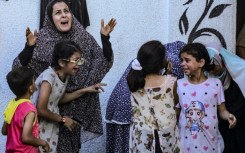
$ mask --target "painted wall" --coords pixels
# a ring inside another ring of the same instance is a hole
[[[171,31],[171,35],[169,35],[169,41],[173,41],[177,38],[182,41],[190,43],[193,42],[197,42],[208,43],[212,42],[221,43],[223,47],[227,48],[233,52],[235,52],[234,47],[236,30],[235,26],[236,22],[236,1],[232,0],[224,0],[220,1],[216,0],[181,0],[181,2],[178,0],[171,0],[169,6],[171,11],[170,12],[169,23],[173,24],[173,26],[169,26],[169,31]]]
[[[112,46],[114,51],[115,61],[113,66],[102,82],[109,84],[108,85],[100,96],[103,118],[105,114],[105,110],[109,96],[120,77],[130,61],[135,57],[138,49],[143,43],[149,40],[156,39],[166,43],[178,40],[187,42],[190,30],[183,35],[181,35],[179,27],[179,21],[186,8],[189,7],[187,14],[189,23],[189,28],[191,29],[196,21],[200,16],[201,11],[205,4],[205,0],[194,1],[188,5],[182,5],[188,0],[155,0],[151,1],[147,0],[128,0],[124,1],[112,0],[87,0],[88,9],[91,25],[87,29],[95,38],[101,46],[99,30],[100,32],[100,21],[103,17],[106,22],[112,17],[117,19],[118,24],[117,26],[111,35]],[[6,74],[11,70],[12,61],[24,47],[25,39],[25,30],[28,25],[33,30],[39,28],[39,0],[11,0],[7,1],[1,0],[0,3],[0,69],[0,113],[2,114],[9,100],[14,96],[9,89],[5,78]],[[223,0],[222,3],[233,4],[226,8],[222,14],[218,17],[219,20],[206,20],[202,27],[207,26],[213,26],[221,31],[226,41],[229,49],[234,49],[235,35],[235,3],[230,0]],[[101,137],[83,144],[81,152],[86,153],[98,153],[105,152],[105,135]],[[0,152],[4,152],[6,138],[0,134]],[[204,42],[215,41],[220,42],[217,38],[211,36],[204,39],[198,39],[199,41]],[[0,125],[3,123],[3,116],[0,114]],[[219,4],[219,1],[215,1],[212,7]],[[225,23],[229,21],[229,25]]]

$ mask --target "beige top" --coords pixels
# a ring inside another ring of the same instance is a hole
[[[174,109],[174,98],[173,91],[174,85],[176,78],[170,75],[166,75],[164,79],[165,80],[163,84],[157,87],[148,87],[137,91],[132,93],[131,100],[133,119],[132,123],[130,127],[130,152],[136,152],[153,153],[155,149],[155,141],[154,130],[157,130],[159,137],[160,145],[163,152],[179,152],[180,150],[178,136],[178,129],[176,125],[177,121],[176,117],[176,113]]]

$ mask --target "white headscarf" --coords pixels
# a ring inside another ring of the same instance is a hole
[[[209,55],[211,59],[212,60],[213,60],[215,65],[219,65],[223,70],[223,71],[219,76],[215,76],[219,78],[222,83],[224,90],[228,89],[230,84],[231,77],[228,72],[225,65],[224,64],[223,60],[222,62],[222,57],[220,55],[219,51],[214,48],[208,47],[207,46],[208,53],[209,51]]]
[[[231,82],[228,79],[228,77],[230,77],[236,82],[240,89],[244,97],[245,95],[245,87],[244,83],[245,79],[245,60],[234,54],[224,48],[220,47],[215,47],[211,45],[211,47],[207,47],[210,57],[213,58],[218,59],[217,61],[220,61],[219,64],[220,62],[220,66],[226,69],[228,73],[224,74],[225,75],[225,79],[223,83],[224,83],[224,90],[226,85],[227,88],[227,81]],[[220,58],[220,60],[219,59],[217,58]],[[228,86],[229,88],[229,85]]]
[[[244,98],[245,96],[245,87],[244,83],[245,79],[245,60],[232,53],[224,48],[223,47],[220,51],[220,55],[222,55],[224,63],[228,71],[232,78],[238,85],[240,89],[243,94]]]

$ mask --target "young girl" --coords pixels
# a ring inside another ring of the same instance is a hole
[[[218,129],[218,121],[217,110],[221,118],[225,120],[228,120],[230,129],[234,127],[236,123],[236,119],[235,116],[227,111],[225,105],[224,93],[222,85],[219,79],[217,79],[206,73],[203,71],[211,71],[214,67],[214,65],[210,64],[210,58],[205,46],[199,43],[187,44],[180,52],[181,64],[182,68],[186,76],[184,78],[177,81],[177,90],[179,97],[179,103],[181,108],[181,112],[179,120],[180,134],[180,139],[182,146],[184,152],[193,153],[200,152],[205,153],[205,152],[209,153],[213,152],[217,153],[221,153],[224,148],[223,140]]]
[[[79,71],[79,67],[84,63],[84,59],[81,56],[81,51],[78,45],[71,41],[64,41],[57,43],[54,49],[53,58],[51,66],[42,73],[40,75],[36,80],[37,91],[33,94],[33,100],[37,106],[38,115],[40,116],[40,137],[43,139],[48,141],[50,146],[50,152],[56,152],[56,149],[58,141],[59,126],[66,126],[70,131],[78,127],[79,123],[72,119],[72,116],[63,116],[59,115],[59,110],[58,105],[67,103],[79,97],[88,92],[100,92],[100,88],[103,92],[103,88],[100,86],[105,86],[106,84],[101,83],[82,89],[80,89],[71,93],[65,93],[66,86],[70,75],[75,75],[76,72]]]
[[[35,107],[30,100],[30,98],[34,91],[35,91],[34,76],[30,69],[24,67],[20,67],[15,69],[8,73],[7,77],[7,81],[9,86],[11,90],[16,96],[16,98],[12,99],[9,103],[7,107],[4,112],[4,123],[2,129],[2,134],[7,136],[6,149],[6,153],[18,152],[33,153],[38,153],[38,146],[42,146],[43,150],[48,153],[49,151],[49,146],[47,142],[39,138],[37,111]]]
[[[178,138],[178,129],[176,125],[177,120],[176,115],[174,108],[175,104],[174,100],[176,100],[177,95],[174,88],[176,78],[170,75],[161,75],[160,73],[163,68],[167,68],[168,63],[165,59],[165,49],[163,45],[158,41],[149,41],[142,46],[139,50],[137,57],[132,63],[132,68],[127,76],[127,80],[129,88],[132,93],[131,100],[132,110],[133,114],[132,123],[130,127],[130,152],[138,152],[151,153],[158,152],[156,153],[166,152],[170,153],[174,152],[178,153],[180,150]]]

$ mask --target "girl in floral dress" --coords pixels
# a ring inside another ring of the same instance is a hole
[[[130,152],[134,153],[138,152],[151,153],[176,153],[181,152],[178,137],[178,129],[176,125],[177,121],[176,117],[176,113],[174,108],[176,99],[177,98],[175,90],[176,77],[171,76],[166,74],[169,69],[170,62],[169,64],[165,58],[165,49],[161,42],[157,41],[150,41],[146,43],[139,49],[137,57],[132,63],[132,67],[127,77],[129,88],[132,94],[131,98],[132,112],[132,122],[130,126]],[[160,72],[164,67],[166,72]],[[161,73],[165,73],[165,75],[161,75]]]

